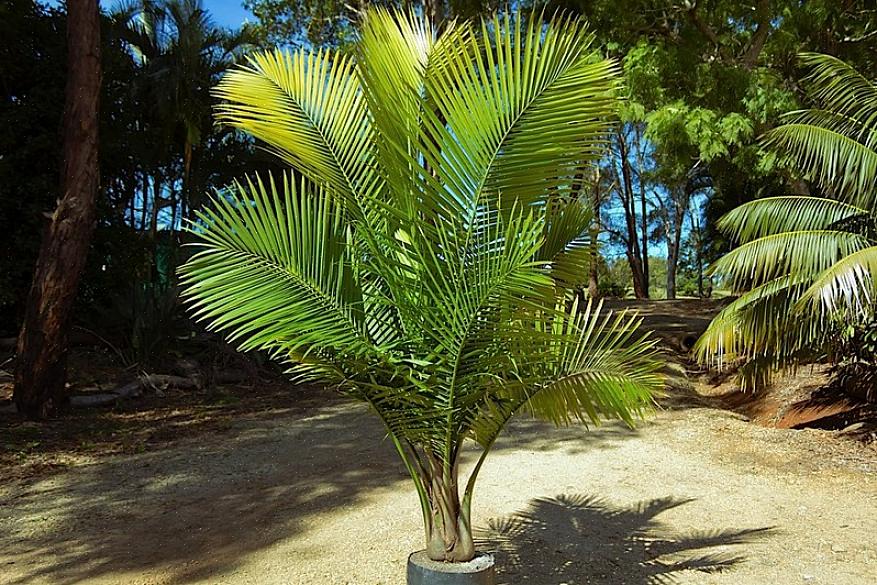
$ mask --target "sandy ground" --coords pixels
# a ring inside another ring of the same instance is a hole
[[[579,428],[555,429],[527,420],[516,421],[485,467],[475,505],[484,549],[500,550],[501,584],[790,584],[863,585],[877,582],[877,463],[873,455],[820,431],[766,430],[724,411],[680,406],[661,413],[634,431],[611,424],[589,433]],[[346,584],[403,584],[405,555],[422,545],[416,496],[375,421],[358,406],[334,406],[286,419],[241,425],[214,444],[193,439],[165,451],[113,458],[44,478],[11,483],[0,488],[0,583],[25,585],[42,583],[147,584],[171,583]]]
[[[877,451],[825,431],[763,428],[731,412],[707,407],[678,365],[670,369],[674,389],[660,412],[633,431],[613,423],[589,432],[581,428],[556,429],[526,419],[514,422],[483,469],[474,506],[482,549],[498,551],[500,582],[507,585],[788,584],[863,585],[877,584]],[[109,457],[49,474],[11,481],[0,487],[0,583],[12,585],[51,584],[299,584],[402,585],[407,554],[423,546],[419,510],[412,486],[376,421],[357,405],[335,405],[303,409],[270,419],[241,421],[217,436],[196,434],[161,450]],[[667,335],[668,343],[685,334],[687,326]]]

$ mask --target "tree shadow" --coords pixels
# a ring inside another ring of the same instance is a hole
[[[247,556],[308,529],[308,523],[333,509],[356,505],[368,492],[405,486],[411,480],[386,440],[380,423],[362,409],[347,405],[319,410],[315,415],[291,420],[245,425],[228,436],[194,439],[176,448],[111,459],[5,488],[0,505],[0,582],[11,585],[45,582],[63,585],[133,573],[145,581],[181,583],[206,580],[235,569]]]
[[[680,573],[687,571],[711,573],[726,570],[744,559],[730,547],[751,542],[772,532],[772,528],[704,531],[676,534],[655,518],[662,513],[693,500],[665,498],[648,501],[629,508],[616,507],[598,498],[585,495],[561,495],[556,497],[534,499],[524,510],[509,517],[489,521],[487,527],[478,531],[479,549],[496,553],[499,583],[549,585],[584,583],[596,585],[667,585],[675,582]]]
[[[334,510],[355,508],[374,493],[411,489],[412,514],[416,514],[416,500],[406,471],[389,442],[378,419],[357,404],[339,404],[276,420],[261,420],[238,423],[226,433],[206,436],[198,433],[170,448],[101,460],[97,464],[77,466],[61,473],[16,482],[0,490],[0,582],[11,585],[45,582],[62,585],[133,575],[169,583],[209,582],[238,568],[252,555],[307,532],[314,523]],[[512,423],[497,445],[497,450],[513,449],[574,454],[598,448],[610,448],[638,434],[621,423],[609,423],[594,432],[577,425],[560,429],[526,417]]]
[[[500,435],[491,452],[496,453],[501,451],[523,449],[534,452],[554,452],[561,451],[570,455],[592,452],[595,450],[616,448],[622,442],[638,437],[641,433],[639,427],[631,427],[620,421],[604,421],[599,426],[595,425],[586,426],[578,422],[558,427],[551,423],[524,415],[520,415],[512,419]]]

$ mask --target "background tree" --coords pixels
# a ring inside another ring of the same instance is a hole
[[[702,360],[746,361],[746,380],[751,384],[779,369],[830,356],[840,331],[872,322],[877,294],[877,249],[875,223],[877,204],[877,84],[847,64],[831,56],[808,54],[802,58],[812,71],[807,83],[814,108],[790,113],[786,123],[764,135],[766,146],[789,156],[821,194],[771,197],[747,203],[723,217],[719,227],[741,245],[714,263],[714,273],[727,281],[740,296],[713,320],[696,347]]]
[[[263,46],[322,46],[340,48],[348,46],[352,43],[363,12],[368,6],[375,6],[420,11],[437,27],[450,18],[473,18],[499,8],[500,2],[493,0],[359,0],[352,2],[333,0],[244,0],[243,5],[255,15],[257,21],[250,26],[251,32]]]
[[[686,187],[691,169],[696,169],[697,182],[706,185],[697,199],[704,207],[705,219],[703,234],[705,261],[711,261],[728,249],[729,241],[714,227],[721,214],[754,198],[801,190],[800,184],[783,160],[760,146],[755,137],[777,125],[781,114],[797,106],[800,96],[796,52],[816,49],[847,57],[854,63],[873,63],[877,40],[873,34],[873,12],[859,2],[760,0],[741,2],[736,0],[662,1],[640,0],[600,1],[561,0],[547,4],[584,15],[608,50],[623,60],[630,108],[645,127],[645,174],[658,173],[652,183],[661,188],[652,190],[648,197],[649,215],[653,215],[660,230],[654,243],[675,247],[675,225],[681,220],[673,209],[685,210]],[[639,244],[641,265],[645,263],[642,251],[649,245]],[[638,161],[633,157],[631,175],[636,175]],[[635,286],[641,268],[632,267]]]
[[[145,367],[162,356],[180,323],[173,290],[180,224],[197,210],[209,191],[248,171],[275,165],[268,155],[256,151],[252,141],[232,129],[215,127],[210,118],[212,99],[208,92],[238,52],[240,35],[217,27],[195,2],[153,2],[148,5],[162,15],[170,4],[191,8],[187,18],[166,16],[165,25],[153,33],[152,51],[146,33],[133,26],[137,11],[129,5],[126,19],[115,13],[101,15],[102,105],[99,115],[101,185],[96,201],[96,225],[76,296],[71,333],[80,343],[98,336],[125,355],[123,366],[139,362]],[[25,0],[16,0],[0,5],[0,30],[9,41],[0,50],[0,226],[17,253],[0,255],[0,338],[11,338],[21,328],[44,225],[56,205],[61,153],[59,135],[63,115],[67,51],[64,41],[66,14],[62,8],[50,8]],[[190,167],[186,173],[186,143],[194,128],[200,140],[190,141]],[[194,31],[181,34],[192,41],[180,42],[178,30],[193,23]]]
[[[66,377],[67,337],[79,278],[84,266],[94,225],[99,178],[98,144],[99,126],[98,114],[101,80],[100,55],[100,24],[97,0],[69,0],[67,20],[68,71],[64,119],[61,196],[43,238],[23,325],[19,335],[15,376],[14,399],[18,410],[30,418],[42,418],[63,408],[66,400]]]

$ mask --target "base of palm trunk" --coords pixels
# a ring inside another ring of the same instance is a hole
[[[447,563],[434,561],[429,558],[425,551],[419,551],[409,555],[407,571],[407,585],[495,585],[495,561],[492,555],[481,553],[477,553],[473,560],[463,563]]]

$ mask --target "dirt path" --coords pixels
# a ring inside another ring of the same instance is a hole
[[[515,421],[484,468],[474,504],[483,548],[500,551],[501,582],[510,585],[785,584],[869,585],[877,581],[877,453],[827,432],[768,429],[746,422],[733,413],[705,407],[688,389],[679,368],[676,389],[668,408],[634,431],[612,424],[590,432],[578,428],[556,429],[527,420]],[[303,584],[402,585],[406,554],[422,546],[418,506],[408,478],[375,421],[358,406],[333,405],[263,420],[240,422],[219,436],[195,436],[160,451],[110,457],[51,475],[10,482],[0,488],[0,584]]]
[[[816,431],[789,431],[758,428],[720,410],[690,408],[664,412],[634,432],[612,424],[590,433],[577,428],[555,430],[529,421],[517,421],[484,470],[476,502],[477,522],[492,549],[502,549],[503,583],[644,585],[648,583],[866,585],[877,580],[877,464],[867,453],[841,447]],[[42,479],[0,488],[0,582],[11,584],[61,583],[402,584],[405,554],[421,545],[417,504],[407,479],[371,418],[357,407],[337,406],[286,419],[242,425],[215,445],[193,440],[166,451],[116,458]]]

